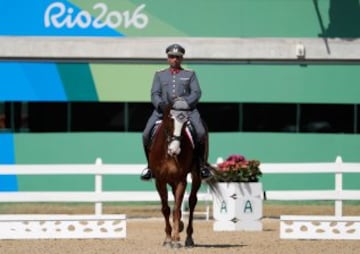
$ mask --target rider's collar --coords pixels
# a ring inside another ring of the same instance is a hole
[[[169,68],[171,74],[177,74],[182,70],[181,66],[180,68]]]

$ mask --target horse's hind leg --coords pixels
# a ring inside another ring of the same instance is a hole
[[[168,194],[166,186],[166,184],[156,181],[156,187],[160,196],[161,200],[161,206],[162,204],[161,210],[165,220],[165,231],[166,235],[165,239],[163,243],[163,246],[171,246],[171,232],[172,230],[171,225],[169,220],[170,214],[170,208],[168,204]]]
[[[187,236],[185,242],[185,246],[188,247],[192,247],[194,246],[194,242],[192,237],[193,233],[193,216],[198,199],[197,198],[197,193],[201,185],[201,180],[199,175],[193,172],[192,177],[192,185],[190,194],[189,199],[189,214],[187,230]]]

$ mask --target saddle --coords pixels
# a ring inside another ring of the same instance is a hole
[[[195,130],[190,121],[187,121],[186,124],[185,128],[185,132],[189,139],[192,145],[193,149],[195,148],[196,133]],[[150,144],[151,144],[162,122],[162,120],[157,120],[150,133]]]

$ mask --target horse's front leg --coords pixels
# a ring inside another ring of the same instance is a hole
[[[175,203],[174,201],[173,218],[173,231],[172,235],[173,247],[177,248],[181,247],[180,240],[180,233],[183,229],[183,224],[181,220],[182,215],[181,210],[181,208],[185,191],[186,187],[186,180],[185,182],[181,182],[176,185],[173,189],[174,197]]]
[[[166,236],[164,242],[163,241],[163,246],[171,246],[171,236],[172,228],[170,222],[170,208],[168,204],[168,194],[166,186],[166,184],[161,183],[158,181],[156,181],[156,187],[161,199],[161,210],[165,220],[165,230]]]
[[[197,193],[201,185],[201,180],[199,175],[193,172],[192,177],[192,186],[189,198],[189,214],[187,231],[187,235],[185,243],[186,248],[187,247],[193,247],[195,244],[192,237],[193,233],[193,216],[198,199],[197,198]]]

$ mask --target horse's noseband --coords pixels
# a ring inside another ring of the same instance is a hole
[[[177,141],[181,142],[182,138],[182,136],[176,136],[171,133],[167,132],[166,131],[167,141],[169,143],[173,141]]]
[[[171,141],[175,140],[180,141],[181,141],[182,137],[181,136],[177,136],[173,135],[171,137]]]

